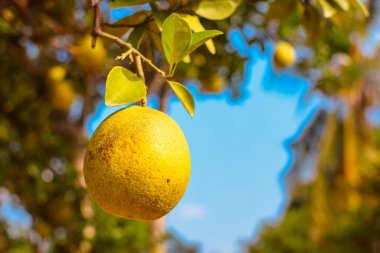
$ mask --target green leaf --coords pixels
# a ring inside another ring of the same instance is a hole
[[[179,99],[184,107],[191,117],[195,116],[194,115],[195,106],[194,99],[192,95],[186,87],[180,83],[172,81],[168,81],[169,84],[173,90],[173,91]]]
[[[156,4],[152,4],[151,6],[153,14],[154,19],[156,24],[160,31],[162,30],[162,26],[165,20],[171,13],[168,11],[162,10],[158,8]]]
[[[189,24],[178,15],[174,13],[167,18],[164,22],[162,28],[162,33],[161,37],[164,50],[166,58],[168,62],[171,66],[178,62],[182,60],[184,54],[189,47],[192,36],[191,30]]]
[[[180,14],[180,16],[188,22],[192,31],[197,32],[201,32],[206,30],[200,21],[198,17],[198,16],[186,14]],[[211,54],[215,54],[216,52],[215,46],[212,40],[209,40],[205,43],[208,49]]]
[[[321,18],[320,14],[314,7],[310,5],[305,7],[305,11],[303,17],[303,25],[307,34],[308,40],[311,41],[315,40],[320,34],[321,30]]]
[[[142,24],[134,29],[130,34],[127,40],[134,48],[138,49],[140,45],[143,38],[144,33],[146,29],[146,24]]]
[[[150,22],[148,25],[149,36],[156,50],[160,51],[158,52],[163,52],[163,47],[162,43],[160,30],[156,22]]]
[[[207,19],[214,20],[222,20],[227,18],[233,14],[241,2],[241,0],[202,0],[198,5],[194,6],[193,7],[194,10],[198,15]]]
[[[369,12],[367,8],[361,1],[362,0],[350,0],[350,1],[352,4],[354,6],[362,12],[365,16],[369,16]]]
[[[146,87],[144,81],[135,74],[123,67],[119,66],[114,66],[108,74],[106,82],[105,103],[108,106],[115,106],[132,103],[136,102],[146,97],[147,92]]]
[[[187,50],[186,51],[184,56],[189,54],[196,50],[199,47],[209,40],[215,37],[223,34],[223,32],[216,30],[205,30],[207,31],[198,32],[193,34],[191,40],[190,44]]]
[[[186,63],[190,63],[191,61],[191,59],[189,55],[187,55],[183,58],[183,62]]]
[[[348,11],[350,6],[348,0],[334,0],[334,1],[342,10],[347,11]]]
[[[134,13],[134,14],[126,16],[120,19],[113,23],[114,26],[132,26],[130,27],[138,26],[148,20],[150,16],[150,12],[145,10]]]
[[[318,0],[318,2],[321,7],[323,12],[323,16],[326,18],[330,18],[331,17],[336,13],[336,9],[328,2],[325,0]]]
[[[157,0],[111,0],[110,3],[110,8],[116,8],[132,6],[140,5],[154,2]]]

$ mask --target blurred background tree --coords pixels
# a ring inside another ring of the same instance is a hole
[[[379,145],[378,140],[379,126],[375,116],[379,107],[378,86],[380,79],[378,72],[379,67],[379,45],[373,39],[373,32],[379,29],[378,14],[380,1],[369,1],[370,19],[363,19],[351,12],[339,15],[333,14],[322,30],[318,29],[319,37],[313,37],[313,44],[307,49],[314,57],[306,57],[299,63],[300,70],[308,75],[315,85],[315,89],[326,95],[326,102],[298,139],[294,140],[292,146],[295,153],[295,159],[286,177],[289,198],[287,209],[280,221],[264,226],[258,238],[248,245],[248,252],[376,252],[380,252],[378,215],[380,210],[379,199]],[[297,23],[289,30],[293,31],[297,31]],[[292,20],[295,15],[286,17]]]
[[[380,1],[367,1],[368,10],[357,0],[306,1],[290,0],[260,1],[224,1],[232,11],[223,17],[219,12],[205,12],[198,6],[219,1],[168,0],[164,1],[131,1],[142,6],[125,8],[125,14],[116,20],[107,0],[100,2],[101,24],[102,30],[126,40],[163,69],[168,68],[163,56],[159,30],[162,20],[175,10],[191,23],[193,31],[205,28],[222,30],[239,29],[245,32],[247,43],[265,50],[272,41],[288,41],[297,49],[298,61],[295,70],[306,76],[332,101],[330,106],[319,113],[295,146],[299,156],[289,175],[291,201],[283,220],[277,225],[265,227],[258,241],[249,246],[250,252],[379,252],[379,231],[376,219],[378,211],[378,130],[368,122],[367,110],[377,106],[378,58],[374,47],[366,55],[362,50],[363,43],[367,42],[372,28],[376,29],[376,14]],[[0,162],[1,204],[13,206],[15,210],[25,210],[21,215],[26,224],[16,224],[3,217],[0,223],[0,252],[155,252],[154,226],[146,222],[128,221],[111,216],[94,206],[86,193],[82,172],[83,155],[87,139],[86,120],[104,95],[104,83],[107,72],[115,63],[114,58],[124,52],[118,45],[98,37],[95,49],[91,49],[92,39],[93,8],[90,2],[82,0],[5,0],[0,3]],[[207,94],[229,89],[232,98],[238,98],[243,93],[240,86],[244,69],[244,57],[232,50],[226,36],[219,36],[192,54],[190,58],[178,65],[174,79],[181,82],[196,81],[200,90]],[[158,98],[160,110],[166,110],[170,90],[158,73],[148,63],[143,63],[149,96]],[[168,239],[167,247],[158,250],[176,252],[197,252],[197,246],[187,245],[171,233],[161,240]],[[316,176],[312,182],[302,183],[299,177],[309,156],[314,156]],[[112,7],[129,5],[128,1],[115,0],[110,3]],[[117,62],[135,70],[135,64]]]

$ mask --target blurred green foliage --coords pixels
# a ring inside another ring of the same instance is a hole
[[[105,74],[114,63],[111,59],[124,52],[109,41],[103,41],[109,59],[105,60],[103,69],[83,66],[86,61],[75,53],[75,44],[91,32],[92,9],[89,3],[83,0],[5,0],[0,3],[0,184],[32,217],[30,226],[14,235],[10,231],[12,224],[0,219],[0,252],[148,252],[151,242],[150,224],[143,222],[131,222],[108,215],[93,205],[85,192],[81,168],[87,136],[85,129],[86,118],[93,112],[95,104],[101,100],[104,86]],[[370,18],[366,18],[353,4],[348,12],[334,5],[335,14],[326,18],[326,11],[315,1],[282,0],[268,1],[225,1],[236,12],[224,20],[210,20],[209,13],[199,9],[199,1],[169,0],[153,3],[149,11],[143,10],[113,23],[107,2],[102,2],[102,29],[119,37],[130,33],[129,41],[138,47],[141,52],[163,69],[167,68],[163,55],[159,32],[161,20],[172,12],[201,15],[200,21],[206,29],[217,29],[228,33],[229,29],[252,30],[252,34],[243,33],[248,46],[266,50],[272,41],[287,40],[298,50],[298,63],[295,69],[311,79],[323,93],[344,99],[362,120],[356,121],[365,124],[364,109],[375,104],[377,92],[374,88],[376,83],[376,59],[361,54],[360,43],[370,30],[378,1],[369,1]],[[320,176],[320,181],[303,186],[302,203],[290,208],[278,226],[265,226],[259,241],[252,247],[251,252],[379,252],[377,213],[377,202],[368,206],[360,205],[355,208],[344,208],[325,220],[336,221],[326,232],[323,220],[318,236],[319,244],[310,239],[310,226],[315,203],[309,197],[329,202],[323,198],[335,192],[335,185],[322,191],[322,197],[316,197],[314,188],[325,185],[324,180],[334,181],[335,177]],[[210,93],[217,93],[227,88],[235,99],[242,93],[240,83],[244,69],[244,60],[232,47],[225,35],[213,39],[217,53],[211,54],[208,48],[202,47],[192,54],[189,63],[180,63],[173,79],[185,83],[189,80],[198,80],[200,90]],[[367,196],[377,199],[379,186],[377,170],[366,170],[372,166],[372,158],[358,158],[356,162],[363,165],[365,173],[356,173],[367,183],[361,184],[355,179],[355,194],[350,194],[361,203],[366,203]],[[149,95],[159,97],[160,109],[165,110],[169,91],[150,66],[144,63],[146,82],[149,86]],[[367,154],[377,154],[379,135],[368,126],[369,131],[357,133],[353,124],[346,123],[343,112],[334,126],[345,124],[344,129],[355,130],[353,136],[371,136],[365,146],[374,147]],[[184,243],[174,235],[167,237],[170,252],[196,252],[197,247]],[[57,82],[48,76],[51,68],[58,65],[64,69],[63,83],[56,89]],[[351,99],[352,94],[365,94],[366,103],[361,99]],[[120,63],[134,71],[135,65],[126,63]],[[339,192],[351,192],[350,188],[339,187]],[[350,149],[351,154],[363,146],[357,145]],[[325,166],[320,165],[318,171],[324,175]],[[334,149],[331,154],[334,159],[338,151]],[[343,171],[338,165],[331,170]],[[330,140],[336,138],[330,134],[326,138]],[[137,1],[144,4],[151,1]],[[321,213],[330,213],[323,209]]]

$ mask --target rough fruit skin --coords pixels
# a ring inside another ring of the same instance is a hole
[[[276,44],[276,46],[274,54],[274,60],[275,66],[280,68],[284,68],[292,64],[296,61],[296,52],[292,45],[287,42],[281,41]]]
[[[153,220],[162,217],[175,207],[182,197],[187,187],[190,176],[190,154],[186,140],[179,126],[166,114],[150,108],[137,106],[133,106],[114,113],[102,122],[95,132],[88,145],[84,165],[84,175],[88,192],[94,201],[104,210],[116,216],[136,220]]]

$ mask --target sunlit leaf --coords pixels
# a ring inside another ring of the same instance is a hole
[[[362,0],[350,0],[350,1],[354,7],[355,6],[358,9],[366,16],[370,15],[369,14],[369,12],[367,8],[361,1]]]
[[[342,10],[347,11],[349,10],[350,4],[349,6],[349,1],[347,0],[334,0],[334,1]]]
[[[180,83],[172,81],[168,81],[169,84],[173,90],[173,91],[179,99],[188,113],[192,118],[194,115],[195,105],[193,96],[192,95],[186,87]]]
[[[119,66],[115,66],[108,74],[106,82],[105,103],[108,106],[115,106],[137,102],[145,97],[147,92],[146,87],[144,81],[135,74],[123,67]]]
[[[186,55],[183,59],[183,62],[188,63],[192,62],[191,61],[190,55]]]
[[[197,16],[186,14],[180,14],[180,16],[188,22],[192,31],[197,32],[201,32],[206,30],[202,24]],[[216,52],[214,43],[211,39],[207,41],[205,43],[208,49],[211,54],[215,54]]]
[[[209,40],[215,37],[223,34],[223,32],[216,30],[206,30],[206,31],[194,33],[192,36],[190,44],[188,48],[185,53],[185,55],[187,55],[191,53],[197,49],[199,47]]]
[[[241,0],[203,0],[199,2],[199,4],[194,6],[193,8],[196,13],[196,14],[207,19],[214,20],[222,20],[227,18],[233,14],[241,2]]]
[[[181,61],[184,56],[186,51],[189,47],[192,35],[191,30],[189,24],[178,15],[174,13],[167,18],[163,24],[162,29],[162,42],[166,58],[168,62],[171,66],[180,61]]]
[[[318,0],[318,2],[321,7],[323,12],[323,16],[326,18],[330,18],[331,17],[336,13],[336,9],[328,2],[325,0]]]

